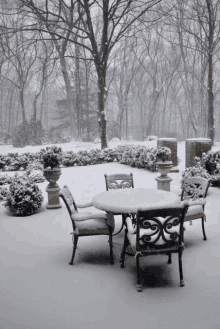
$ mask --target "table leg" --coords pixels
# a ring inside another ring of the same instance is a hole
[[[119,234],[122,230],[125,225],[125,218],[126,218],[124,214],[122,214],[122,224],[120,230],[116,233],[112,234],[112,236],[115,236]]]

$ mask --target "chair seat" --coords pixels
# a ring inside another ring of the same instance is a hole
[[[76,221],[75,222],[75,226],[76,228],[74,232],[72,233],[75,235],[90,235],[109,234],[109,230],[107,226],[105,221],[102,219],[88,219],[90,220]]]
[[[194,205],[196,206],[191,206],[189,207],[184,219],[184,221],[187,221],[203,217],[204,215],[204,213],[202,205]]]
[[[71,214],[71,218],[75,221],[86,221],[92,219],[101,219],[104,223],[107,218],[107,214],[105,213],[100,213],[96,212],[98,213],[86,212],[76,212]]]

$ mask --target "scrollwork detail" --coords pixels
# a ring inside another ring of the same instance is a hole
[[[180,222],[178,217],[168,216],[164,218],[162,217],[152,217],[149,219],[144,218],[140,218],[140,240],[141,240],[143,244],[151,246],[155,244],[160,240],[162,240],[162,244],[167,244],[171,243],[176,242],[179,236],[179,232],[175,231],[170,232],[171,228],[178,227]]]
[[[109,182],[108,187],[110,189],[130,188],[132,187],[132,182],[130,181],[124,181],[122,180],[121,182],[113,181]]]

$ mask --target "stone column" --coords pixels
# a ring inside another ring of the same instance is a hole
[[[185,158],[186,162],[185,163],[185,167],[191,167],[195,165],[194,160],[193,162],[195,156],[201,157],[203,152],[207,153],[210,149],[211,151],[212,144],[212,140],[208,138],[192,138],[186,140],[185,151]]]
[[[168,176],[164,177],[164,178],[160,176],[156,177],[155,179],[157,182],[157,189],[160,190],[169,191],[170,193],[170,183],[172,180],[172,178]]]
[[[178,166],[177,149],[177,139],[175,138],[158,138],[157,141],[157,147],[166,147],[170,148],[171,152],[171,161],[173,162],[173,166],[170,172],[179,172]]]
[[[60,203],[59,197],[59,193],[60,189],[58,185],[57,187],[48,187],[46,188],[46,192],[48,192],[48,203],[46,204],[46,208],[49,209],[53,209],[60,208],[62,207]]]

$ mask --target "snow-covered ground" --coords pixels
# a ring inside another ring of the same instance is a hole
[[[41,145],[33,146],[28,146],[21,148],[16,148],[11,145],[0,145],[0,154],[15,153],[17,152],[19,154],[27,152],[36,152],[43,148],[45,148],[48,146],[56,145],[59,147],[63,147],[61,148],[65,151],[74,151],[76,152],[80,150],[93,149],[99,149],[101,148],[101,144],[99,143],[83,142],[71,142],[67,143]],[[157,143],[154,139],[153,141],[137,142],[128,142],[124,141],[114,142],[109,142],[109,148],[113,148],[121,144],[125,144],[126,143],[128,144],[145,145],[149,147],[153,147],[157,145]]]
[[[113,239],[114,265],[110,265],[108,240],[106,236],[79,238],[74,267],[68,264],[72,250],[71,236],[72,228],[66,207],[62,202],[62,208],[50,210],[46,208],[47,197],[46,188],[48,182],[38,183],[44,197],[44,201],[39,213],[26,217],[13,217],[4,206],[0,207],[0,238],[1,242],[0,255],[1,306],[0,310],[1,328],[7,329],[12,328],[20,329],[27,328],[40,329],[53,328],[94,328],[101,329],[122,328],[131,329],[138,325],[142,328],[162,328],[195,329],[220,328],[219,301],[220,292],[219,285],[220,268],[218,264],[220,257],[220,217],[219,208],[220,188],[210,187],[206,207],[207,220],[205,225],[208,241],[202,239],[201,221],[194,221],[192,226],[186,224],[185,247],[183,256],[184,288],[179,288],[178,258],[173,255],[173,264],[167,265],[167,259],[160,255],[153,257],[144,257],[142,275],[144,288],[141,294],[136,292],[136,272],[134,257],[126,257],[125,268],[121,270],[119,261],[124,237],[123,231]],[[98,165],[63,168],[58,186],[68,185],[77,203],[89,202],[97,194],[105,190],[104,173],[133,172],[135,187],[156,187],[155,177],[159,174],[142,169],[134,168],[115,162]],[[18,149],[11,146],[0,146],[0,154],[32,152],[36,152],[45,146],[29,146]],[[100,144],[84,143],[57,144],[65,150],[78,151],[82,149],[100,148]],[[171,191],[180,194],[181,173],[172,173]],[[182,160],[179,166],[180,172],[185,166],[185,142],[178,142],[178,157]],[[150,147],[156,146],[156,141],[149,142],[132,142],[136,144],[143,144]],[[115,216],[117,230],[121,224],[121,216]],[[120,143],[110,143],[109,147],[115,147]],[[220,142],[212,148],[220,150]]]

